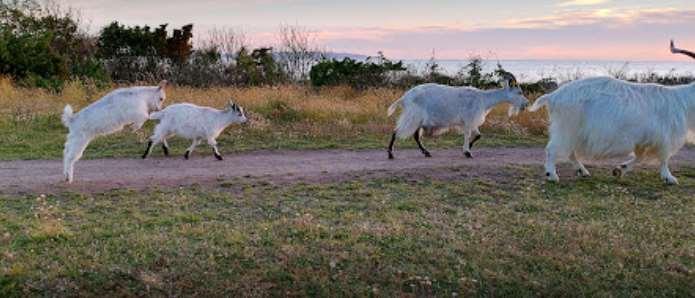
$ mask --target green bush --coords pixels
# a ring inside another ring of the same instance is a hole
[[[193,51],[192,47],[193,25],[189,24],[174,30],[172,35],[168,36],[166,23],[153,30],[148,26],[139,26],[127,27],[117,22],[113,22],[102,29],[98,38],[98,48],[97,55],[106,66],[112,80],[129,82],[146,81],[156,81],[167,78],[171,75],[169,71],[171,66],[179,67],[188,64]]]
[[[236,62],[232,70],[234,78],[233,80],[236,84],[248,86],[271,85],[279,84],[286,81],[287,77],[276,61],[272,52],[272,48],[262,48],[254,49],[251,53],[243,46],[236,55]]]
[[[340,61],[333,59],[329,60],[325,59],[312,67],[310,74],[311,84],[316,87],[342,85],[347,85],[361,89],[372,87],[389,85],[391,83],[389,75],[394,72],[405,71],[402,61],[397,62],[393,62],[385,58],[380,52],[376,59],[369,58],[364,62],[346,58]]]
[[[101,65],[94,57],[96,50],[93,40],[84,32],[80,30],[78,22],[74,16],[69,13],[63,13],[46,9],[33,0],[7,1],[0,2],[0,74],[11,76],[24,85],[54,88],[60,88],[65,80],[72,78],[80,79],[85,78],[96,80],[108,80],[107,76]]]

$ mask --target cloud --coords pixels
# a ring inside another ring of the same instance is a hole
[[[634,60],[671,60],[680,59],[667,52],[668,41],[672,36],[695,49],[695,38],[692,34],[692,25],[695,21],[695,10],[656,9],[646,10],[598,10],[562,12],[549,17],[512,21],[500,26],[488,27],[473,27],[439,26],[407,28],[324,28],[319,31],[319,41],[330,49],[338,51],[346,51],[370,55],[382,50],[390,57],[411,59],[427,57],[434,49],[439,59],[457,59],[477,55],[505,59],[587,59]]]
[[[662,8],[658,9],[625,10],[615,9],[601,9],[572,11],[560,13],[550,16],[538,18],[533,18],[509,21],[501,26],[507,28],[553,28],[571,26],[597,24],[602,23],[615,26],[628,25],[639,23],[648,23],[652,24],[659,23],[695,22],[695,10],[678,10],[670,8]]]
[[[609,2],[609,0],[570,0],[572,1],[568,1],[560,3],[556,6],[564,7],[573,6],[590,6],[597,5]]]

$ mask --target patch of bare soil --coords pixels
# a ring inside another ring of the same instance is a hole
[[[544,155],[543,148],[482,148],[476,151],[473,159],[466,159],[460,150],[433,150],[433,158],[424,158],[417,149],[396,151],[396,160],[388,160],[385,150],[349,151],[345,150],[297,151],[261,151],[226,155],[224,161],[217,161],[213,156],[197,155],[186,161],[180,156],[164,158],[137,159],[106,159],[78,161],[75,170],[75,182],[71,184],[63,183],[62,160],[12,161],[0,162],[0,193],[19,194],[74,192],[97,192],[115,189],[145,189],[197,185],[219,186],[222,181],[233,181],[240,179],[282,184],[299,182],[318,183],[396,176],[417,179],[428,177],[439,179],[462,179],[469,177],[505,178],[510,170],[503,170],[507,166],[538,166],[540,182]],[[676,168],[680,164],[695,165],[695,150],[684,150],[674,158],[673,164]],[[599,166],[612,167],[620,161],[586,162]],[[570,169],[563,169],[563,175],[567,175]]]

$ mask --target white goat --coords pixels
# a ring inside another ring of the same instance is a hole
[[[235,104],[230,101],[225,110],[219,110],[207,107],[202,107],[192,104],[185,103],[172,105],[159,112],[152,113],[149,119],[157,119],[161,122],[155,127],[153,136],[151,136],[146,150],[142,157],[145,160],[151,151],[152,146],[161,142],[164,153],[168,155],[168,145],[165,139],[171,136],[176,135],[192,140],[192,145],[185,151],[185,159],[188,159],[193,150],[199,143],[201,139],[206,139],[208,144],[213,148],[214,156],[219,160],[223,159],[218,150],[216,139],[227,126],[237,123],[245,123],[247,119],[243,108]]]
[[[637,162],[657,159],[661,162],[660,171],[661,176],[668,184],[678,184],[677,180],[671,173],[668,166],[669,159],[689,140],[693,142],[692,135],[695,130],[695,83],[690,85],[671,87],[653,84],[638,84],[605,77],[580,80],[565,84],[553,93],[541,97],[530,107],[529,111],[535,111],[544,106],[548,106],[551,123],[549,128],[550,138],[546,148],[546,175],[550,181],[559,181],[555,165],[556,161],[567,159],[572,162],[579,175],[588,177],[590,174],[577,158],[597,159],[630,156],[630,159],[612,171],[615,176],[621,177],[631,170]]]
[[[148,87],[139,87],[123,88],[112,91],[97,101],[89,105],[76,114],[73,114],[73,108],[69,105],[65,106],[61,120],[64,126],[69,129],[64,151],[64,175],[67,182],[73,182],[74,163],[80,159],[89,142],[97,136],[110,134],[122,130],[125,125],[132,125],[133,130],[139,130],[148,119],[150,111],[159,110],[166,97],[165,88],[168,81],[162,81],[158,86]]]
[[[503,88],[485,91],[469,87],[456,87],[434,84],[425,84],[417,86],[408,91],[388,108],[388,116],[392,115],[400,105],[404,108],[398,121],[397,126],[392,135],[388,150],[388,159],[393,159],[393,148],[396,137],[403,139],[412,136],[423,154],[427,157],[431,157],[430,153],[424,148],[420,140],[423,133],[429,136],[440,135],[453,128],[463,133],[464,137],[463,151],[467,158],[472,158],[471,149],[474,144],[481,136],[479,128],[485,121],[487,114],[497,105],[503,103],[511,103],[509,115],[517,113],[529,104],[522,91],[519,87],[510,87],[511,80],[503,81]]]

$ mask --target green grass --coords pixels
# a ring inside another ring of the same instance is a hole
[[[47,196],[0,197],[0,296],[102,296],[106,294],[121,296],[212,296],[266,296],[451,296],[455,293],[462,296],[673,296],[692,296],[695,283],[695,168],[681,168],[677,173],[681,186],[665,187],[653,171],[639,171],[619,181],[608,176],[607,170],[594,170],[595,178],[578,180],[566,179],[559,185],[542,184],[538,167],[501,167],[499,177],[443,181],[431,179],[394,178],[315,185],[280,185],[249,179],[219,180],[219,188],[185,188],[140,192],[124,190],[95,194],[67,193]]]
[[[284,126],[278,125],[273,127],[284,127],[284,129],[263,129],[233,126],[228,129],[217,139],[222,152],[233,152],[272,149],[300,150],[307,149],[381,149],[387,146],[390,136],[388,132],[375,133],[373,129],[356,128],[352,129],[342,129],[333,128],[318,132],[306,132],[301,129],[302,123],[288,123]],[[28,120],[14,121],[10,120],[0,121],[0,160],[57,159],[61,158],[67,130],[61,124],[58,115],[38,116]],[[141,132],[133,133],[128,127],[122,132],[95,139],[88,147],[84,154],[85,159],[116,157],[137,157],[144,151],[147,137],[152,133],[153,123],[148,123]],[[546,140],[541,136],[526,136],[498,131],[492,132],[483,130],[484,136],[479,145],[488,147],[511,146],[540,146]],[[438,138],[425,140],[426,145],[435,148],[445,148],[460,147],[463,142],[460,136],[451,134]],[[190,144],[187,140],[173,139],[171,143],[174,152],[182,154]],[[397,143],[398,148],[415,148],[415,143],[411,139]],[[155,154],[161,154],[158,150],[154,150]],[[202,147],[198,150],[208,150]]]

